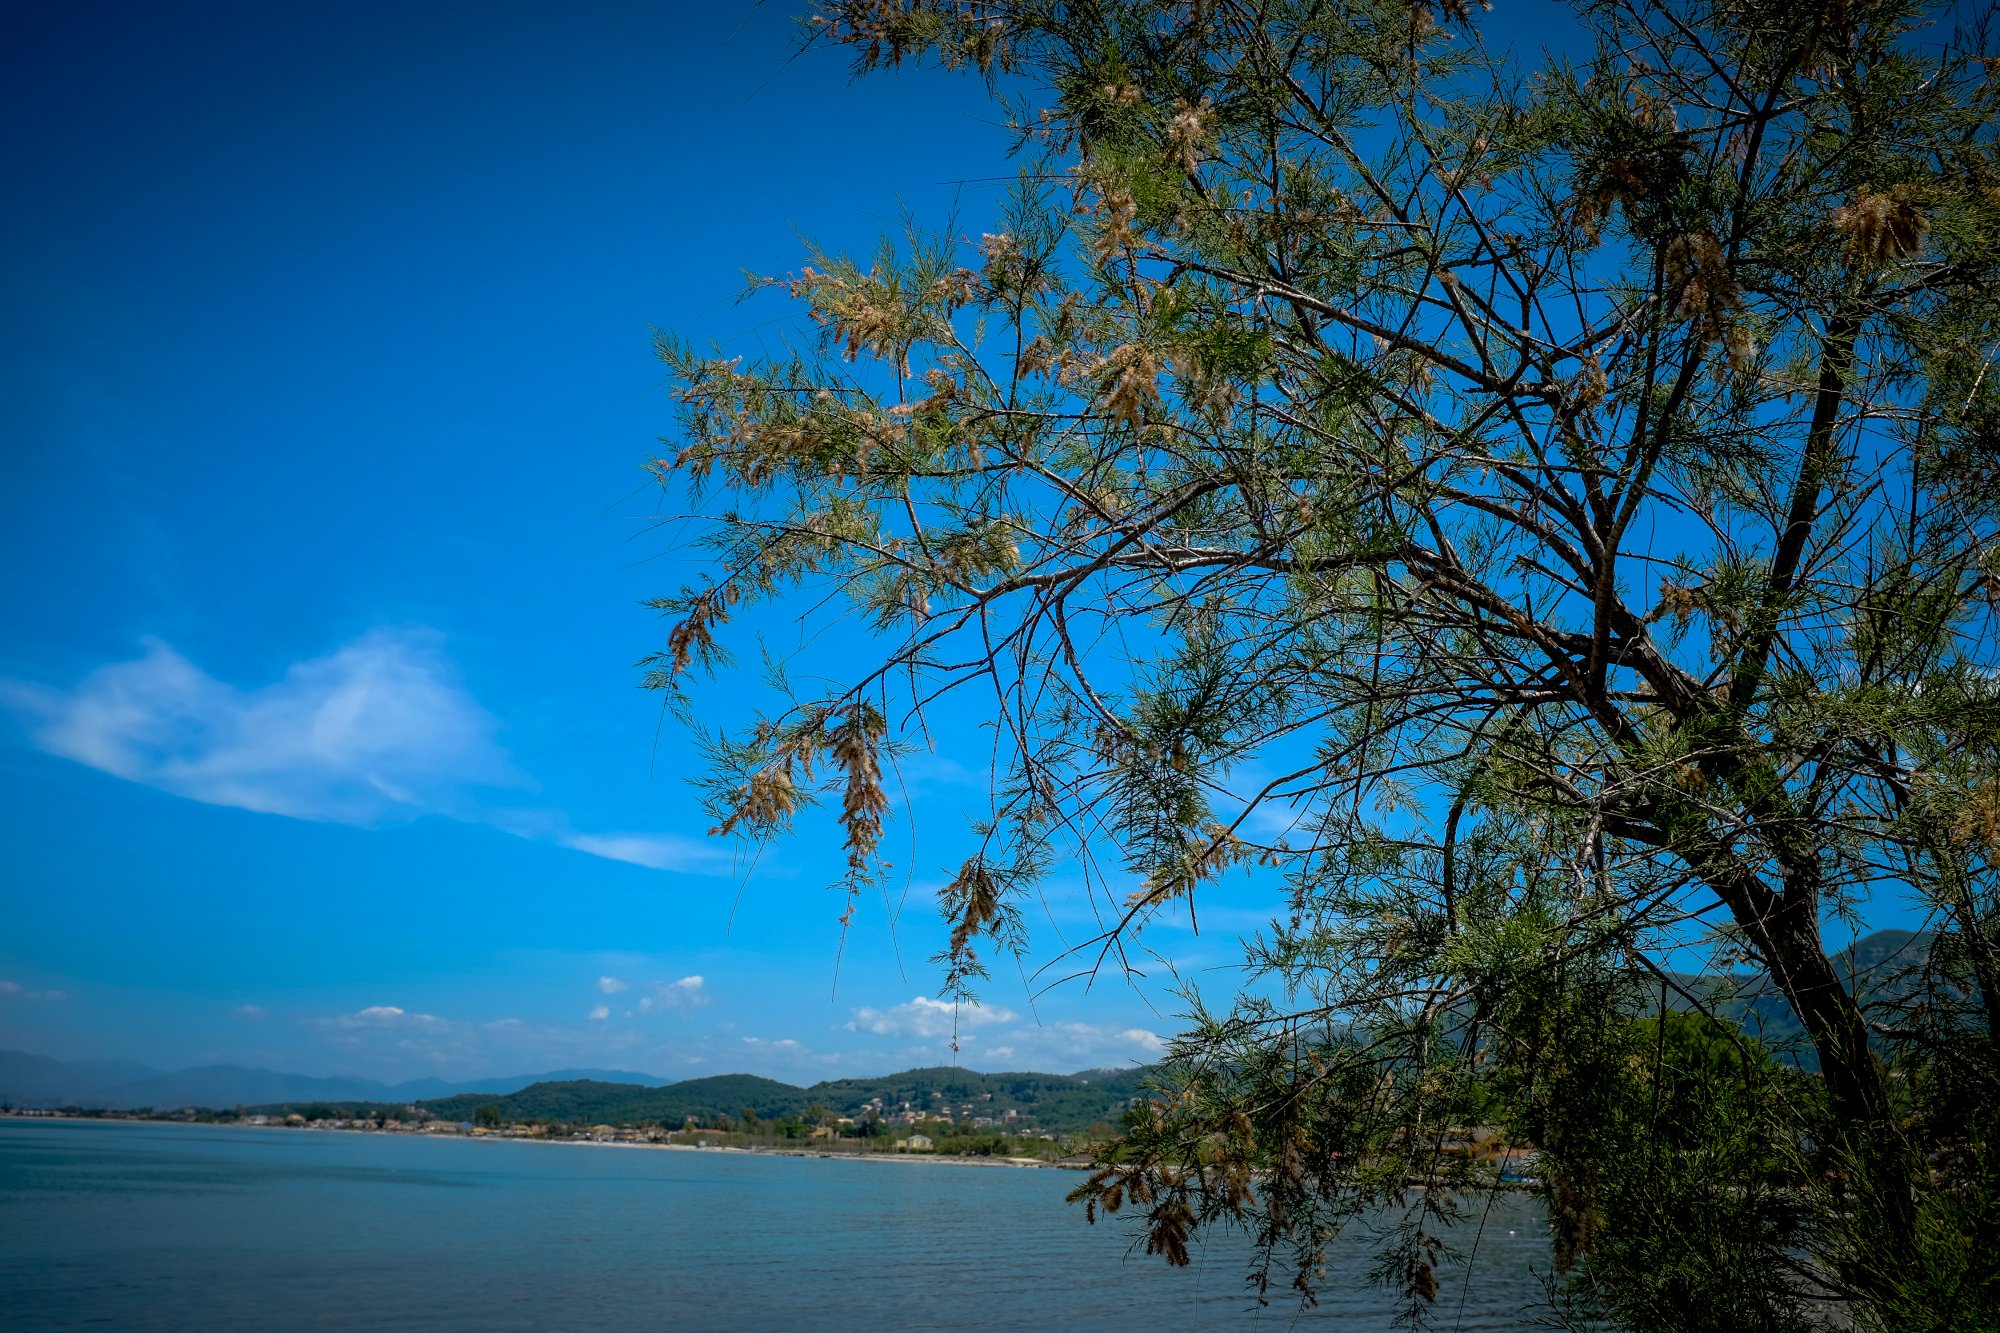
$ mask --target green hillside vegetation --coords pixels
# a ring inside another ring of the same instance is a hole
[[[1139,1091],[1146,1070],[1095,1070],[1072,1076],[1031,1073],[986,1074],[950,1067],[930,1067],[875,1078],[832,1080],[803,1088],[751,1075],[714,1076],[658,1087],[581,1080],[540,1083],[508,1095],[463,1094],[419,1104],[435,1118],[470,1121],[481,1107],[496,1106],[504,1120],[517,1123],[660,1124],[675,1128],[691,1118],[709,1124],[722,1117],[739,1120],[746,1108],[765,1121],[800,1120],[815,1108],[860,1121],[872,1101],[879,1100],[886,1114],[894,1114],[905,1103],[919,1113],[949,1110],[963,1120],[968,1104],[972,1115],[998,1118],[1013,1109],[1021,1125],[1059,1134],[1079,1132],[1093,1124],[1119,1120]]]
[[[1736,977],[1674,975],[1673,982],[1683,994],[1668,994],[1669,1009],[1689,1008],[1688,996],[1699,997],[1718,1016],[1739,1026],[1782,1061],[1815,1073],[1819,1067],[1817,1055],[1798,1017],[1775,985],[1764,976]],[[1878,1025],[1895,1021],[1922,991],[1921,978],[1939,938],[1935,934],[1882,929],[1830,956],[1835,972],[1856,997],[1867,1016]],[[1889,1054],[1878,1030],[1875,1041],[1882,1055]]]
[[[738,1116],[747,1107],[766,1120],[800,1114],[810,1102],[801,1088],[757,1076],[733,1073],[658,1087],[587,1080],[543,1082],[504,1096],[471,1093],[419,1103],[436,1118],[471,1120],[481,1106],[496,1105],[508,1121],[626,1125],[657,1123],[678,1126],[690,1116],[706,1118],[720,1114]]]
[[[811,1099],[852,1117],[871,1099],[879,1099],[891,1112],[905,1102],[921,1111],[972,1104],[974,1115],[1002,1116],[1009,1109],[1017,1111],[1022,1119],[1051,1132],[1075,1132],[1096,1121],[1116,1121],[1139,1092],[1148,1069],[1087,1071],[1071,1076],[1012,1072],[984,1074],[953,1067],[926,1067],[872,1079],[849,1079],[824,1082],[805,1090]]]
[[[657,1087],[588,1079],[545,1081],[509,1094],[470,1092],[417,1103],[432,1118],[471,1121],[481,1107],[496,1106],[506,1122],[628,1126],[742,1119],[746,1107],[764,1122],[804,1121],[815,1108],[861,1121],[870,1100],[879,1100],[886,1116],[906,1105],[919,1113],[949,1110],[961,1122],[969,1114],[1000,1120],[1009,1109],[1018,1113],[1018,1128],[1074,1135],[1095,1124],[1119,1123],[1151,1069],[1089,1069],[1070,1076],[1019,1071],[988,1074],[949,1066],[932,1066],[875,1077],[830,1080],[803,1087],[748,1074],[712,1076]],[[1777,1058],[1813,1072],[1818,1062],[1792,1009],[1774,987],[1747,979],[1674,974],[1666,1007],[1683,1011],[1694,996],[1754,1037]],[[1928,959],[1935,937],[1893,930],[1874,933],[1834,956],[1835,966],[1877,1018],[1888,1019],[1913,991],[1913,975]],[[257,1106],[259,1112],[315,1111],[330,1116],[402,1115],[401,1105],[325,1101]]]
[[[540,1082],[508,1095],[470,1092],[417,1104],[434,1118],[471,1121],[480,1107],[496,1105],[507,1122],[679,1126],[691,1118],[704,1123],[741,1118],[746,1107],[764,1121],[801,1120],[815,1107],[860,1121],[869,1102],[878,1099],[890,1115],[905,1103],[921,1113],[950,1108],[961,1120],[969,1103],[973,1115],[1000,1119],[1009,1109],[1018,1112],[1020,1127],[1073,1135],[1096,1123],[1117,1123],[1141,1090],[1148,1068],[1086,1070],[1070,1076],[1017,1071],[990,1074],[937,1065],[877,1077],[829,1080],[805,1088],[748,1074],[712,1076],[657,1087],[586,1079]],[[1674,975],[1667,1008],[1688,1008],[1688,996],[1700,997],[1719,1016],[1739,1025],[1780,1058],[1814,1071],[1818,1062],[1791,1007],[1771,985],[1713,976]],[[1874,933],[1834,956],[1835,966],[1880,1017],[1887,1017],[1912,989],[1911,974],[1927,960],[1934,937],[1893,930]],[[353,1116],[401,1110],[376,1103],[342,1102],[328,1113]],[[303,1103],[287,1103],[255,1108],[263,1112],[304,1110]]]

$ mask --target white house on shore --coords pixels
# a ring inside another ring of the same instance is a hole
[[[927,1151],[933,1148],[933,1141],[929,1136],[921,1134],[913,1134],[902,1140],[898,1141],[897,1148],[903,1151]]]

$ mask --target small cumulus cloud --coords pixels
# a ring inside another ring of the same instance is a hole
[[[670,1011],[685,1011],[706,1006],[711,999],[702,975],[689,975],[670,983],[658,983],[639,1001],[639,1012]]]
[[[881,1036],[931,1039],[965,1033],[977,1028],[1015,1021],[1016,1015],[1007,1009],[976,1004],[957,1004],[918,995],[909,1002],[884,1009],[862,1007],[854,1010],[847,1029]]]
[[[1147,1055],[1158,1056],[1165,1054],[1166,1040],[1161,1036],[1146,1029],[1132,1028],[1120,1031],[1117,1035],[1119,1040],[1130,1044]]]
[[[600,993],[608,995],[623,992],[630,989],[630,983],[617,977],[607,975],[599,977],[597,987]]]
[[[263,1007],[254,1003],[244,1003],[232,1007],[229,1012],[236,1017],[251,1021],[260,1021],[268,1018],[268,1011]]]
[[[588,1019],[593,1022],[602,1022],[608,1020],[611,1011],[608,1005],[600,1004],[593,1007],[587,1015]]]
[[[350,1014],[337,1015],[321,1021],[323,1026],[346,1030],[380,1029],[437,1031],[454,1026],[446,1020],[429,1013],[411,1012],[394,1005],[367,1006]]]
[[[378,1004],[345,1013],[311,1019],[308,1024],[325,1034],[330,1043],[351,1058],[391,1058],[401,1061],[414,1061],[433,1072],[449,1066],[462,1066],[476,1055],[484,1040],[478,1025],[390,1004]]]

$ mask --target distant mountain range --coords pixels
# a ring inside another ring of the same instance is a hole
[[[871,1104],[890,1119],[904,1111],[925,1114],[947,1113],[959,1124],[988,1120],[998,1129],[1014,1111],[1017,1124],[1055,1132],[1079,1131],[1096,1122],[1115,1122],[1141,1093],[1149,1068],[1095,1069],[1069,1075],[1023,1072],[981,1073],[954,1066],[917,1068],[879,1077],[830,1080],[803,1087],[751,1075],[721,1075],[648,1088],[601,1081],[542,1082],[508,1095],[466,1094],[424,1102],[424,1108],[442,1119],[470,1120],[481,1106],[493,1104],[508,1120],[623,1125],[659,1123],[675,1127],[691,1116],[710,1122],[720,1115],[743,1119],[746,1110],[764,1121],[798,1117],[815,1107],[860,1120]]]
[[[816,1103],[850,1116],[871,1099],[922,1110],[971,1102],[996,1114],[1015,1108],[1048,1128],[1114,1116],[1137,1091],[1143,1070],[1092,1070],[1073,1075],[1023,1073],[985,1074],[949,1067],[912,1070],[879,1078],[831,1080],[803,1088],[750,1075],[727,1075],[675,1083],[632,1071],[576,1069],[456,1082],[431,1077],[392,1084],[355,1077],[314,1077],[225,1064],[164,1072],[131,1062],[108,1060],[64,1062],[21,1052],[0,1051],[0,1105],[25,1108],[152,1109],[259,1107],[321,1103],[400,1105],[424,1101],[438,1114],[468,1117],[477,1106],[496,1101],[511,1118],[542,1118],[599,1122],[677,1121],[686,1116],[739,1115],[746,1106],[767,1119],[797,1113]],[[1687,976],[1675,979],[1688,993],[1710,997],[1719,1011],[1809,1069],[1817,1063],[1787,1002],[1763,979]],[[1922,961],[1932,942],[1928,935],[1892,930],[1873,933],[1833,957],[1837,971],[1868,1001],[1895,1001],[1907,987],[1906,973]]]
[[[943,1110],[1001,1120],[1010,1109],[1022,1120],[1053,1131],[1080,1129],[1099,1120],[1115,1120],[1138,1094],[1146,1069],[1093,1069],[1070,1075],[1027,1073],[986,1074],[955,1067],[920,1068],[875,1078],[830,1080],[803,1087],[742,1073],[670,1083],[644,1074],[612,1070],[567,1070],[457,1083],[431,1078],[392,1084],[354,1077],[313,1077],[225,1064],[166,1073],[122,1061],[63,1062],[20,1052],[0,1051],[0,1105],[27,1109],[174,1110],[182,1108],[288,1110],[320,1105],[352,1111],[417,1103],[441,1119],[470,1119],[481,1105],[498,1104],[509,1119],[624,1124],[742,1116],[746,1108],[765,1120],[796,1116],[815,1106],[859,1118],[871,1101],[891,1115],[904,1107],[924,1114]]]
[[[572,1069],[457,1082],[432,1077],[392,1084],[356,1077],[315,1077],[233,1065],[216,1065],[166,1072],[125,1061],[61,1061],[17,1051],[0,1051],[0,1105],[39,1109],[67,1107],[116,1110],[150,1108],[162,1111],[192,1106],[219,1109],[237,1106],[322,1101],[364,1101],[398,1105],[476,1091],[490,1095],[514,1092],[540,1082],[583,1079],[656,1088],[667,1081],[646,1074],[618,1070]]]
[[[1818,1057],[1794,1011],[1768,978],[1725,978],[1694,976],[1676,978],[1689,993],[1706,997],[1719,1015],[1734,1021],[1769,1048],[1807,1070],[1818,1070]],[[1895,1007],[1913,993],[1913,974],[1925,961],[1935,937],[1929,933],[1885,929],[1868,935],[1832,956],[1834,969],[1867,1009],[1881,1010]],[[1685,1008],[1686,1001],[1670,996],[1670,1008]]]

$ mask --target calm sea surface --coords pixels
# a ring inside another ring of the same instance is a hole
[[[1062,1196],[1082,1178],[1077,1173],[198,1126],[0,1119],[0,1328],[234,1329],[401,1328],[489,1330],[602,1326],[645,1328],[1038,1328],[1087,1322],[1103,1327],[1290,1327],[1297,1311],[1280,1300],[1259,1313],[1244,1294],[1244,1247],[1218,1238],[1182,1271],[1129,1249],[1132,1233],[1121,1223],[1088,1227]],[[1516,1329],[1541,1290],[1530,1270],[1548,1266],[1537,1204],[1509,1197],[1492,1205],[1467,1279],[1454,1272],[1439,1299],[1443,1326],[1472,1330]],[[1297,1322],[1358,1331],[1392,1327],[1390,1296],[1363,1283],[1364,1250],[1337,1258],[1320,1306]]]

